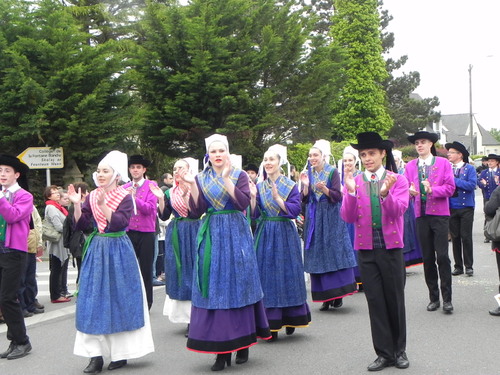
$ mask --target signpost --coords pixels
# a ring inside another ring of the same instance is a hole
[[[51,185],[50,173],[50,169],[59,169],[64,167],[64,163],[63,148],[37,147],[29,147],[17,156],[24,163],[31,169],[46,169],[47,186]]]

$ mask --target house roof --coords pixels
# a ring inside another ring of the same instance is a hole
[[[450,132],[454,135],[465,135],[468,129],[470,120],[470,114],[466,113],[466,114],[441,115],[442,124],[447,129],[446,133]]]
[[[491,134],[490,132],[485,129],[485,128],[478,124],[477,125],[481,133],[483,141],[483,145],[500,145],[500,142],[495,139]]]
[[[441,119],[443,127],[442,132],[446,134],[446,138],[449,142],[456,141],[461,142],[468,149],[470,149],[470,135],[465,135],[468,131],[470,119],[470,114],[468,113],[462,114],[442,115]],[[480,125],[474,120],[481,134],[482,140],[482,146],[500,145],[500,142],[493,137],[490,132]]]

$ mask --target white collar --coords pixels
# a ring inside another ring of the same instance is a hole
[[[419,162],[418,161],[419,166],[425,165],[427,166],[431,165],[434,157],[434,154],[433,156],[432,153],[426,158],[425,159],[420,157],[418,158]]]
[[[137,183],[138,187],[142,187],[143,183],[144,185],[145,180],[143,177],[140,181],[136,182],[132,182],[132,186],[135,186]]]
[[[375,173],[377,177],[377,180],[381,180],[385,171],[385,169],[382,165]],[[367,170],[364,171],[366,177],[370,182],[371,180],[371,176],[373,172],[370,172]]]
[[[489,170],[491,172],[496,172],[497,170],[497,168],[491,169],[490,167]]]
[[[463,167],[465,163],[463,161],[459,161],[461,162],[451,165],[455,168],[458,168],[459,169]]]
[[[7,189],[5,190],[12,194],[21,189],[21,188],[17,182],[15,183]]]

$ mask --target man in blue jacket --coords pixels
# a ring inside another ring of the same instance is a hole
[[[493,191],[495,190],[499,183],[500,173],[500,169],[498,167],[500,160],[500,156],[495,154],[489,154],[487,157],[488,168],[482,171],[478,179],[478,187],[482,190],[483,196],[483,200],[484,206],[488,201]],[[490,242],[489,238],[484,240],[485,244],[486,243]]]
[[[464,265],[466,275],[473,276],[473,245],[472,236],[475,202],[475,190],[477,183],[477,175],[474,167],[468,163],[469,153],[463,144],[456,142],[450,143],[446,143],[445,146],[448,151],[448,159],[452,165],[455,183],[456,187],[454,195],[450,198],[450,213],[449,228],[452,240],[453,253],[454,257],[454,269],[451,275],[456,276],[464,273]]]

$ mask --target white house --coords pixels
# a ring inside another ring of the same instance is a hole
[[[470,117],[469,113],[464,114],[442,115],[440,121],[432,124],[432,129],[429,125],[426,130],[438,133],[440,136],[439,143],[444,146],[445,143],[456,141],[461,142],[470,151],[471,140],[470,125]],[[492,134],[479,124],[478,124],[473,115],[472,125],[473,129],[472,145],[473,143],[473,154],[477,155],[500,154],[500,142],[495,139]]]

